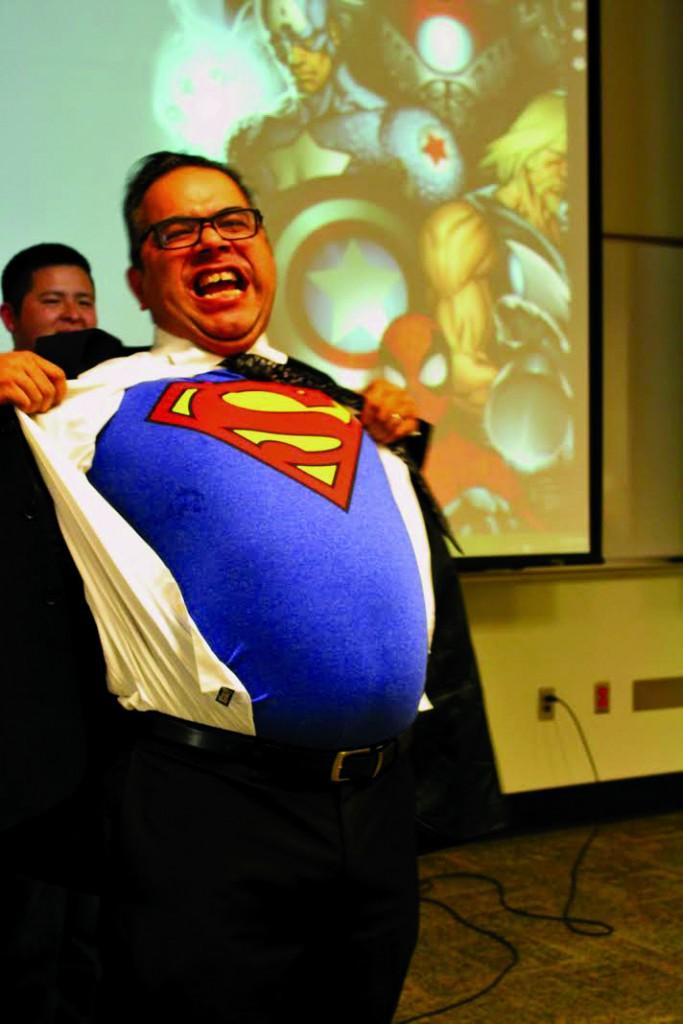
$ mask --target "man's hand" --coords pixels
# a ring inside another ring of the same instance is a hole
[[[0,354],[0,404],[12,404],[26,413],[43,413],[61,402],[66,392],[66,378],[64,372],[59,367],[31,351],[14,351]]]
[[[363,391],[364,404],[361,416],[361,421],[373,439],[384,444],[389,444],[414,432],[419,427],[416,404],[408,393],[383,379],[373,380]]]

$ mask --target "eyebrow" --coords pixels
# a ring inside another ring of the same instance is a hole
[[[81,291],[72,293],[67,290],[61,289],[45,289],[37,294],[39,298],[50,296],[60,296],[72,295],[76,298],[94,298],[94,291]]]
[[[216,217],[224,213],[235,213],[252,210],[254,207],[239,205],[224,207],[218,209],[211,214],[205,217],[186,214],[175,214],[161,220],[154,222],[147,227],[145,231],[177,221],[206,221]]]

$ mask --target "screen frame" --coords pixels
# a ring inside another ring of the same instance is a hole
[[[497,554],[478,556],[454,553],[461,573],[476,574],[501,571],[599,565],[604,564],[602,519],[603,501],[603,237],[602,162],[602,115],[600,7],[600,0],[586,0],[587,58],[587,104],[586,149],[587,200],[588,324],[588,550],[584,552]]]

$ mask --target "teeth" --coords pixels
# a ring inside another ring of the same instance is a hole
[[[245,289],[245,282],[241,272],[232,267],[221,271],[207,272],[200,273],[196,276],[194,286],[199,295],[204,295],[210,291],[219,292],[223,290],[223,286],[227,286],[228,289],[233,288],[240,290]]]
[[[237,274],[233,271],[224,271],[201,276],[198,283],[201,287],[205,287],[222,282],[233,283],[237,283]]]

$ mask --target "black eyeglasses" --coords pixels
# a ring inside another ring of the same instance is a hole
[[[255,236],[263,222],[262,213],[256,208],[229,207],[221,210],[209,217],[204,218],[194,217],[172,217],[153,224],[142,233],[137,244],[138,251],[149,234],[153,235],[156,245],[162,249],[179,249],[193,246],[198,242],[205,225],[210,224],[223,239],[231,241],[244,239]]]

